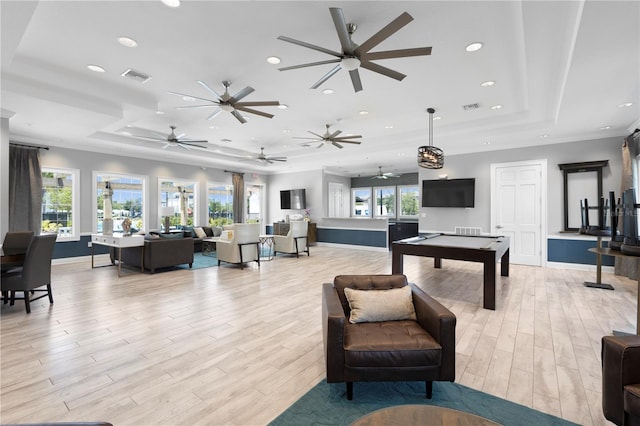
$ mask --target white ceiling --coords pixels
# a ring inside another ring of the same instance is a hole
[[[179,8],[169,8],[159,1],[0,1],[2,46],[1,103],[3,116],[10,116],[10,136],[13,141],[184,163],[198,166],[270,173],[323,169],[352,176],[376,174],[380,165],[384,172],[416,172],[417,147],[428,144],[428,108],[433,107],[442,119],[434,121],[433,143],[449,155],[627,135],[639,124],[640,36],[639,1],[354,1],[183,1]],[[360,44],[406,10],[414,20],[371,51],[432,46],[432,55],[377,61],[408,76],[400,82],[364,69],[359,70],[364,90],[355,94],[347,71],[340,71],[316,90],[308,88],[332,68],[333,64],[283,71],[277,68],[331,59],[325,54],[276,39],[282,35],[340,52],[340,45],[328,7],[342,7],[347,22],[358,26],[352,40]],[[171,91],[212,98],[196,81],[203,80],[221,94],[223,80],[232,81],[231,95],[249,85],[256,90],[242,101],[279,101],[289,108],[255,107],[275,115],[272,119],[247,114],[248,122],[242,125],[228,112],[206,121],[213,108],[175,110],[190,103],[167,92]],[[136,132],[168,134],[170,124],[190,138],[209,140],[207,150],[186,150],[126,136],[121,132],[131,125]],[[308,130],[322,134],[326,123],[346,134],[363,134],[362,145],[304,147],[294,137],[309,137]],[[227,154],[257,154],[263,146],[267,155],[289,157],[286,163],[266,164]],[[144,84],[120,76],[129,67],[153,77]],[[138,47],[129,49],[116,42],[121,35],[136,39]],[[485,46],[469,54],[464,47],[479,40]],[[87,69],[88,64],[101,65],[107,72],[98,74]],[[265,58],[274,55],[282,59],[281,65],[270,65]],[[464,110],[462,105],[479,103],[477,110]],[[497,82],[491,87],[480,87],[486,79]],[[324,88],[334,89],[334,95],[322,94]],[[489,108],[497,103],[505,106],[499,110]],[[617,106],[632,101],[630,108]]]

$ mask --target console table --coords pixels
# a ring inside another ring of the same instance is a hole
[[[122,248],[138,247],[142,250],[141,259],[141,272],[144,273],[144,236],[138,235],[125,236],[121,234],[107,235],[100,234],[91,234],[91,267],[94,268],[94,250],[93,248],[94,244],[111,247],[117,249],[118,273],[119,278],[121,275],[121,263],[122,265],[121,256]],[[112,266],[110,265],[102,265],[105,266]]]

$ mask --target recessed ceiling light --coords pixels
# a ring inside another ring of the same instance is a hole
[[[325,89],[321,92],[324,94],[333,94],[334,92],[334,90],[332,89]]]
[[[282,132],[284,133],[288,133],[291,131],[288,129],[283,129]]]
[[[465,48],[467,52],[472,52],[477,51],[483,47],[483,44],[480,42],[475,42],[466,46],[466,48]]]
[[[440,116],[435,116],[434,115],[433,120],[440,120],[443,118]]]
[[[163,111],[158,110],[157,112],[156,110],[156,114],[159,115],[163,115],[166,113]]]
[[[606,130],[611,128],[611,126],[610,125],[606,125],[606,126],[599,127],[599,130]]]
[[[365,110],[361,110],[360,112],[359,110],[359,115],[363,115],[362,116],[370,114],[369,113],[369,112]]]
[[[633,103],[631,102],[625,102],[627,103],[623,103],[618,105],[616,105],[620,108],[628,107],[633,105]]]
[[[289,107],[285,104],[280,104],[276,107],[279,109],[286,109]]]
[[[493,81],[489,80],[489,81],[482,82],[481,85],[483,87],[490,87],[494,85],[495,85],[495,81]]]
[[[547,134],[544,134],[537,136],[542,139],[547,138],[550,136]]]
[[[87,65],[87,67],[89,70],[100,73],[104,73],[105,71],[105,69],[97,65],[91,64]]]
[[[279,64],[281,61],[279,57],[274,56],[270,56],[267,58],[267,62],[271,64]]]
[[[128,37],[123,37],[120,37],[117,39],[120,44],[126,47],[133,48],[134,48],[138,46],[138,43],[134,40]]]
[[[394,127],[391,125],[387,125],[383,128],[387,129],[391,129]]]
[[[489,145],[492,143],[489,141],[484,141],[483,144],[485,145]]]
[[[491,106],[491,109],[494,110],[498,110],[503,108],[503,105],[499,104]]]
[[[180,0],[161,0],[163,4],[170,7],[175,8],[180,6]]]

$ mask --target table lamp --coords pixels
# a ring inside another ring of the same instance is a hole
[[[170,217],[174,215],[175,211],[174,207],[164,206],[166,207],[161,207],[160,215],[164,217],[164,226],[165,230],[164,231],[165,233],[169,233],[170,223]]]

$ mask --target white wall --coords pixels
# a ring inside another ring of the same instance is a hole
[[[563,199],[563,175],[557,164],[605,160],[609,160],[609,166],[603,169],[603,193],[606,198],[609,191],[615,191],[616,196],[620,196],[621,162],[621,152],[622,138],[603,139],[526,148],[451,156],[447,156],[445,147],[445,165],[442,170],[419,169],[419,183],[426,179],[437,179],[439,174],[447,174],[450,179],[476,177],[475,200],[475,207],[467,209],[461,208],[420,208],[419,230],[436,230],[453,232],[455,226],[480,226],[486,233],[490,228],[490,165],[496,163],[512,162],[537,159],[547,159],[548,168],[547,173],[548,184],[547,193],[547,204],[548,210],[547,221],[549,234],[556,234],[563,230],[564,224]],[[422,212],[426,217],[422,218]]]
[[[311,220],[316,223],[323,215],[322,211],[323,203],[322,170],[305,172],[289,173],[268,176],[268,212],[266,225],[285,219],[286,214],[303,213],[303,211],[295,210],[280,210],[280,190],[305,189],[306,195],[306,205],[311,214]]]

